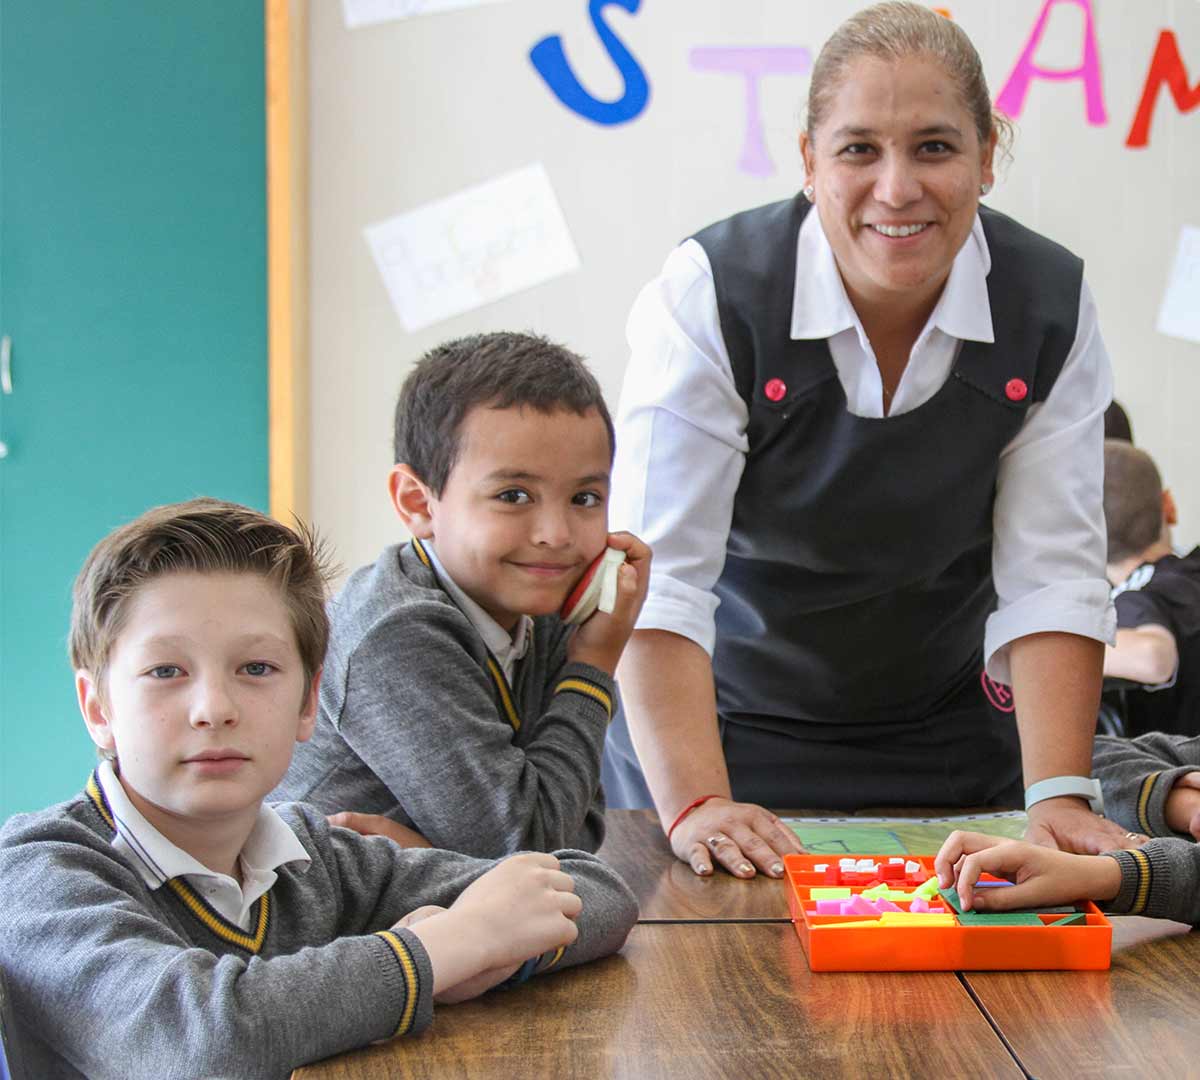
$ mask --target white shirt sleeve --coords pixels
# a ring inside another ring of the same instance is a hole
[[[715,638],[714,616],[718,601],[712,590],[723,568],[733,506],[747,451],[747,407],[734,386],[729,358],[720,328],[713,279],[707,255],[698,243],[688,240],[668,256],[661,274],[640,292],[629,317],[627,331],[631,352],[616,417],[617,443],[610,510],[611,528],[632,531],[653,547],[650,589],[636,626],[667,630],[689,638],[712,654]]]
[[[1085,281],[1082,285],[1076,339],[1047,400],[1031,407],[1021,430],[1001,454],[993,516],[993,574],[999,605],[986,624],[984,652],[988,674],[999,682],[1011,683],[1008,645],[1017,638],[1038,632],[1059,631],[1112,642],[1116,628],[1105,572],[1107,539],[1103,511],[1103,417],[1112,395],[1110,362],[1099,331],[1095,301]]]

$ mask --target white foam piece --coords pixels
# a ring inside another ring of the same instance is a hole
[[[828,868],[828,864],[816,864],[813,868],[815,872],[825,872]]]
[[[920,864],[913,861],[907,861],[905,864],[906,873],[911,874],[919,872],[921,868]]]
[[[896,857],[891,857],[887,860],[889,865],[901,865],[906,861],[902,858]]]

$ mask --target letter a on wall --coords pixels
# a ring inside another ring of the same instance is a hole
[[[1046,0],[1043,8],[1028,42],[995,102],[997,108],[1013,118],[1020,117],[1032,80],[1036,77],[1056,81],[1082,79],[1085,89],[1087,122],[1095,126],[1107,123],[1091,0]],[[1085,25],[1082,62],[1078,67],[1064,70],[1043,68],[1035,64],[1033,58],[1044,34],[1052,8],[1063,3],[1073,3],[1084,11]]]
[[[589,13],[597,34],[624,81],[624,93],[615,101],[603,101],[592,96],[583,86],[570,68],[560,36],[551,35],[538,42],[529,53],[532,64],[553,92],[564,105],[584,118],[602,125],[616,125],[633,120],[644,110],[649,99],[650,87],[644,71],[626,47],[601,18],[603,9],[611,5],[619,6],[636,15],[642,0],[589,0]]]

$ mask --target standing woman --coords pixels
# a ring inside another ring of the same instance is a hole
[[[712,224],[676,249],[636,302],[627,328],[633,352],[621,398],[613,512],[619,526],[644,536],[656,550],[650,594],[619,671],[626,716],[611,736],[605,784],[614,805],[655,805],[676,855],[702,874],[719,864],[737,875],[778,874],[795,840],[763,806],[972,805],[1019,803],[1026,786],[1032,840],[1093,852],[1137,842],[1093,813],[1098,795],[1088,778],[1105,640],[1112,636],[1102,513],[1102,417],[1111,395],[1109,366],[1079,258],[978,201],[993,184],[993,159],[1008,122],[994,116],[979,57],[958,25],[915,3],[876,4],[846,21],[823,48],[813,72],[806,130],[799,135],[807,179],[802,195]],[[981,674],[985,661],[990,678],[1013,687],[1007,714],[989,704]]]

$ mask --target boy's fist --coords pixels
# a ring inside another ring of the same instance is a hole
[[[1165,802],[1164,815],[1167,823],[1171,829],[1178,833],[1187,834],[1200,841],[1200,771],[1193,771],[1180,776],[1175,782]]]

